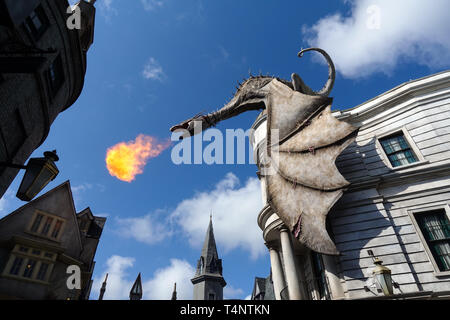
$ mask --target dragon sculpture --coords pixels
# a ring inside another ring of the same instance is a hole
[[[293,234],[296,239],[314,251],[325,254],[338,255],[338,251],[326,229],[326,217],[330,209],[342,195],[349,183],[340,173],[335,164],[336,157],[355,140],[358,129],[350,124],[335,118],[331,113],[332,98],[328,97],[333,87],[336,73],[334,65],[330,57],[324,50],[317,48],[310,48],[301,51],[297,56],[301,57],[306,51],[316,51],[322,54],[328,62],[329,70],[328,80],[322,89],[316,92],[306,85],[297,73],[292,74],[290,81],[268,76],[252,76],[240,85],[232,99],[221,109],[206,115],[198,115],[170,128],[172,132],[182,131],[180,139],[186,138],[215,125],[220,121],[236,116],[246,111],[267,109],[267,134],[260,162],[272,169],[264,171],[268,203]]]

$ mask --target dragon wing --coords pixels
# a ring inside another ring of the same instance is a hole
[[[349,145],[355,140],[357,128],[345,122],[336,119],[331,113],[331,99],[327,98],[311,96],[306,100],[303,94],[293,91],[285,86],[281,89],[274,81],[275,90],[267,106],[268,118],[267,124],[268,128],[267,153],[269,157],[271,169],[270,173],[266,176],[268,201],[273,209],[298,240],[314,251],[326,254],[339,254],[326,229],[326,217],[330,209],[342,197],[344,187],[348,186],[349,182],[340,174],[335,164],[336,157]],[[279,132],[279,136],[271,134],[276,128]]]

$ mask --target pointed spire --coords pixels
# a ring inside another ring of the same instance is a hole
[[[107,272],[103,283],[102,284],[102,288],[101,286],[99,298],[98,300],[103,300],[104,292],[105,294],[106,289],[108,274]]]
[[[204,259],[204,262],[206,266],[209,262],[210,262],[212,258],[217,259],[218,259],[218,255],[216,245],[213,228],[212,218],[212,214],[211,212],[210,217],[209,225],[208,227],[204,243],[201,254]]]
[[[174,289],[173,291],[171,300],[177,300],[177,296],[176,285],[176,281],[174,285]]]
[[[142,298],[142,286],[141,277],[141,273],[139,273],[137,278],[133,285],[133,286],[130,292],[130,300],[141,300]]]
[[[196,273],[191,281],[194,285],[194,300],[210,300],[212,295],[215,300],[223,300],[223,289],[226,285],[226,282],[223,277],[222,260],[219,259],[214,235],[212,219],[212,211],[210,214],[210,219],[205,239],[200,258],[198,261]],[[211,292],[210,288],[215,292]]]

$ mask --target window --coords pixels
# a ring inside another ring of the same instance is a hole
[[[59,55],[53,62],[50,66],[48,72],[48,77],[50,89],[51,93],[53,97],[56,96],[56,95],[58,91],[61,87],[64,81],[64,78],[62,62],[61,56]]]
[[[47,217],[43,228],[41,232],[42,235],[47,235],[52,223],[54,219],[50,217]]]
[[[57,220],[53,229],[52,234],[51,232],[51,237],[57,239],[60,232],[62,226],[62,222],[61,220]]]
[[[36,277],[37,280],[45,281],[46,276],[49,265],[46,263],[41,263],[38,273]]]
[[[410,146],[407,142],[403,132],[401,132],[390,136],[383,138],[379,140],[382,147],[387,156],[392,167],[398,167],[404,165],[410,164],[418,161],[417,157],[414,154]]]
[[[53,259],[53,257],[54,255],[50,253],[46,252],[44,255],[45,258]]]
[[[37,248],[28,247],[21,244],[16,244],[13,249],[5,266],[0,276],[11,277],[15,279],[46,282],[51,274],[56,258],[54,253],[47,252]]]
[[[23,261],[24,259],[20,257],[15,257],[14,261],[9,273],[13,275],[18,275],[18,274],[23,263]]]
[[[19,249],[20,253],[21,252],[27,253],[29,250],[29,248],[21,246]]]
[[[325,274],[325,270],[321,254],[312,251],[311,257],[313,266],[313,269],[315,281],[317,287],[319,298],[320,299],[330,299],[329,291]]]
[[[64,225],[64,219],[60,218],[56,216],[41,212],[42,211],[37,211],[34,217],[33,223],[31,225],[30,230],[33,234],[41,236],[57,241],[61,235]]]
[[[204,259],[202,256],[200,259],[200,273],[201,275],[204,271]]]
[[[36,41],[40,39],[47,29],[49,25],[48,20],[42,7],[43,6],[38,6],[25,21],[25,27],[26,27],[28,31]]]
[[[42,214],[37,214],[34,221],[32,226],[31,229],[32,232],[37,232],[41,223],[43,216]]]
[[[31,259],[28,259],[28,262],[25,268],[23,273],[23,277],[27,278],[31,278],[35,267],[36,265],[36,261]]]
[[[417,223],[432,255],[440,271],[450,271],[450,223],[447,215],[445,209],[440,209],[421,213],[416,213],[415,216]]]

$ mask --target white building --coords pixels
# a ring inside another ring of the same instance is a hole
[[[327,219],[330,234],[342,256],[335,257],[317,254],[304,247],[292,237],[279,218],[267,204],[265,197],[265,180],[261,177],[264,207],[259,214],[258,223],[263,232],[263,236],[270,253],[273,285],[276,299],[352,299],[384,297],[372,276],[373,258],[369,255],[370,250],[383,261],[383,265],[391,269],[395,288],[393,298],[450,298],[450,70],[403,84],[354,108],[332,113],[336,117],[360,128],[356,141],[339,156],[336,162],[341,173],[352,184],[330,212]],[[264,111],[253,124],[255,131],[251,138],[256,159],[266,135],[266,116]]]

